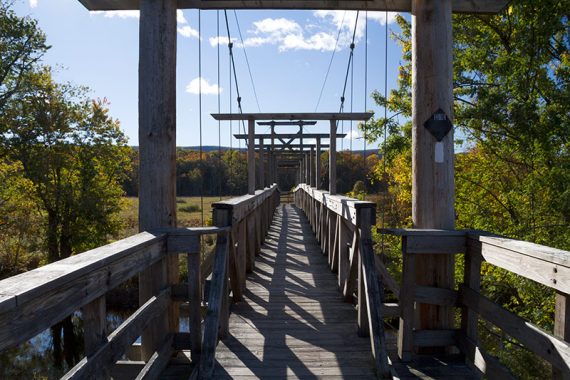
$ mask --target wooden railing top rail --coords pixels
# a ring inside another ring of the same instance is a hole
[[[340,195],[330,195],[328,191],[316,189],[306,184],[300,184],[293,190],[296,191],[302,190],[309,194],[312,198],[325,205],[330,210],[341,216],[352,224],[356,226],[356,217],[357,213],[356,210],[360,208],[375,208],[376,204],[372,202],[362,201],[352,198]],[[373,226],[375,222],[375,213],[372,214],[373,219],[371,222]]]
[[[212,208],[231,209],[232,211],[232,224],[236,223],[243,219],[252,212],[276,191],[278,191],[277,185],[273,184],[272,186],[261,190],[256,190],[255,195],[245,195],[213,203]]]
[[[538,282],[566,293],[570,293],[570,252],[524,241],[503,237],[479,230],[389,229],[378,229],[379,232],[393,235],[406,237],[406,252],[417,253],[465,253],[468,245],[480,245],[479,249],[484,259],[490,263],[524,277]]]
[[[0,351],[30,339],[74,312],[160,260],[169,253],[183,252],[198,252],[197,247],[199,235],[226,232],[224,228],[208,228],[176,229],[164,230],[152,233],[144,232],[30,271],[0,281]]]

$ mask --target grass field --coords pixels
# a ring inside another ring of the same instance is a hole
[[[177,223],[178,227],[193,227],[200,226],[202,214],[201,209],[201,201],[200,197],[177,197]],[[121,217],[124,222],[124,228],[120,238],[126,237],[138,233],[138,198],[134,197],[125,197],[123,210]],[[212,211],[211,204],[220,200],[220,197],[204,197],[203,201],[204,207],[204,223],[206,224],[212,219]],[[222,197],[223,200],[230,197]]]

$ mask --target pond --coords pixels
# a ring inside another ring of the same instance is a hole
[[[56,368],[53,353],[53,342],[51,330],[47,329],[25,343],[11,349],[6,350],[0,354],[0,379],[58,379],[66,372],[70,369],[64,362],[62,368]],[[107,327],[109,333],[116,329],[133,311],[126,311],[108,310],[107,315]],[[83,328],[83,324],[81,312],[76,312],[72,317],[74,327],[74,331],[79,338],[78,347],[74,348],[79,351],[83,358],[83,348],[82,344]],[[180,312],[180,331],[185,332],[189,331],[188,311],[182,308]]]

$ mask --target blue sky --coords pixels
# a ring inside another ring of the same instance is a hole
[[[227,12],[234,49],[237,74],[244,112],[314,112],[340,26],[341,30],[339,42],[328,79],[318,108],[318,112],[338,111],[349,54],[349,47],[357,12],[301,11],[241,11],[236,12],[244,42],[239,37],[234,11]],[[119,119],[131,145],[137,145],[138,41],[138,13],[133,11],[113,12],[89,12],[76,0],[21,0],[14,5],[18,15],[29,15],[38,20],[52,47],[45,57],[44,62],[56,67],[56,80],[89,86],[92,97],[106,97],[111,103],[111,115]],[[217,34],[217,11],[201,11],[202,79],[202,120],[204,145],[218,145],[218,124],[209,115],[217,110],[219,92],[222,112],[229,112],[230,95],[228,50],[224,14],[220,10],[220,38]],[[195,92],[198,82],[198,51],[199,39],[197,10],[181,10],[178,15],[177,122],[177,146],[199,145],[199,109],[198,96]],[[383,91],[384,85],[385,13],[368,12],[368,93],[375,89]],[[365,31],[365,15],[362,11],[359,16],[354,57],[353,112],[365,111],[364,77]],[[394,41],[388,40],[388,88],[395,86],[401,53]],[[221,141],[223,146],[230,146],[230,125],[226,122],[221,125]],[[259,101],[258,109],[244,56],[244,46],[247,53]],[[368,95],[366,109],[383,114],[383,110],[376,106]],[[328,127],[327,123],[308,128],[310,132],[326,132]],[[362,149],[363,143],[356,132],[353,139],[353,149]],[[345,111],[351,110],[350,78],[345,103]],[[339,148],[350,148],[350,140],[346,138],[338,142]],[[232,108],[236,113],[235,86],[232,82]],[[218,41],[220,54],[220,79],[218,83],[217,65]],[[394,31],[393,14],[388,14],[389,29]],[[350,131],[350,123],[346,122],[338,130]],[[291,127],[283,127],[277,132],[291,131]],[[238,125],[233,123],[233,131],[237,132]],[[231,143],[234,147],[239,143],[234,139]],[[259,132],[265,132],[264,128],[257,127]]]

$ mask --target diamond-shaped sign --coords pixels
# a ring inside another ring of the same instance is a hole
[[[445,136],[450,132],[452,128],[452,124],[448,117],[442,109],[438,109],[424,124],[424,127],[435,137],[438,142],[442,141]]]

